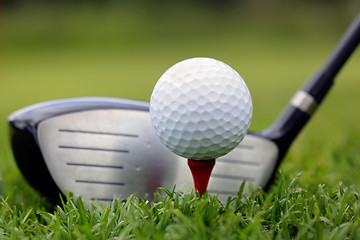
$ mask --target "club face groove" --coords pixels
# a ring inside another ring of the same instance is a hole
[[[60,129],[57,131],[61,132],[76,133],[92,134],[101,135],[110,135],[117,136],[132,137],[137,138],[138,136],[138,135],[122,133],[117,133],[103,132],[87,131],[81,130],[65,129]]]

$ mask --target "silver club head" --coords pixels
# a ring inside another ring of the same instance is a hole
[[[81,196],[86,201],[112,201],[116,196],[125,198],[132,194],[151,200],[155,191],[160,187],[171,189],[176,185],[176,191],[188,191],[193,185],[191,173],[185,159],[171,152],[161,143],[152,127],[147,103],[143,102],[109,98],[78,98],[46,103],[14,113],[9,119],[15,133],[18,126],[29,126],[20,122],[25,119],[34,125],[33,138],[50,177],[63,195],[68,191],[72,191],[75,197]],[[218,159],[209,182],[208,191],[213,194],[218,194],[221,201],[225,202],[230,195],[236,195],[243,181],[262,187],[266,186],[275,168],[278,156],[278,148],[272,141],[260,136],[248,134],[240,145],[230,153]],[[38,171],[34,165],[32,169],[22,169],[22,171],[32,171],[34,175],[40,174],[47,175]],[[124,102],[134,104],[129,107],[123,107]],[[21,160],[17,157],[17,161],[30,161],[30,159]],[[40,115],[44,117],[33,117]]]

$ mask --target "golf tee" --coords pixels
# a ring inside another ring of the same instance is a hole
[[[190,168],[193,177],[195,189],[199,192],[200,196],[201,196],[206,192],[210,176],[213,168],[215,164],[215,159],[209,160],[193,160],[189,159],[188,161],[188,165]]]

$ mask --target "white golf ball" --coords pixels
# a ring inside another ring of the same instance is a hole
[[[166,71],[157,82],[152,93],[150,103],[150,114],[153,126],[162,143],[175,153],[188,159],[197,160],[204,160],[215,159],[228,153],[238,145],[246,134],[252,120],[252,102],[250,93],[244,81],[236,71],[223,62],[209,58],[192,58],[177,63]]]

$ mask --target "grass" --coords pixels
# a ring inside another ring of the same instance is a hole
[[[252,195],[248,197],[242,195],[244,183],[240,189],[237,197],[229,198],[227,204],[223,205],[216,197],[206,194],[201,197],[192,193],[180,193],[163,189],[165,196],[157,195],[154,201],[150,202],[131,196],[127,198],[125,202],[120,199],[114,200],[111,206],[106,207],[92,202],[87,210],[79,197],[76,202],[68,195],[64,202],[52,212],[30,209],[25,212],[20,211],[15,207],[10,207],[4,199],[0,212],[2,217],[0,222],[1,230],[0,234],[2,238],[15,239],[19,238],[88,239],[233,239],[286,239],[294,238],[303,239],[356,239],[360,236],[359,221],[360,208],[359,201],[360,193],[355,186],[344,187],[341,183],[336,191],[329,191],[325,185],[320,184],[313,193],[301,184],[301,173],[290,181],[280,174],[276,189],[267,195],[260,189],[255,190]]]
[[[254,114],[251,130],[260,130],[270,125],[293,94],[325,59],[359,8],[357,2],[353,1],[337,6],[319,4],[310,6],[303,3],[292,3],[288,5],[281,1],[270,4],[251,5],[230,10],[216,11],[205,7],[170,4],[161,7],[126,3],[122,5],[107,5],[100,7],[77,5],[52,7],[46,6],[28,6],[7,10],[2,13],[1,43],[0,118],[0,238],[107,239],[260,239],[281,239],[286,238],[309,239],[359,239],[359,195],[360,177],[358,173],[360,151],[359,128],[360,114],[356,109],[359,98],[360,55],[358,50],[339,75],[335,85],[321,107],[293,145],[281,166],[274,183],[267,193],[255,188],[251,196],[242,196],[242,192],[228,204],[222,205],[215,196],[196,197],[191,193],[180,193],[163,189],[154,201],[147,202],[134,196],[129,197],[125,203],[120,198],[109,206],[101,206],[93,202],[87,210],[79,199],[75,201],[69,196],[58,206],[54,206],[28,185],[19,172],[11,154],[7,133],[6,117],[13,111],[31,104],[52,99],[80,96],[109,96],[148,100],[155,82],[168,67],[183,59],[196,56],[208,56],[222,60],[235,68],[246,81],[252,94],[254,105]]]

